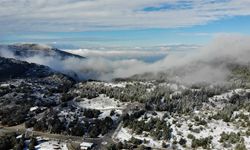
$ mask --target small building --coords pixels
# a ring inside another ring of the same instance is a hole
[[[80,144],[81,150],[91,150],[93,148],[94,144],[92,143],[87,142],[83,142]]]

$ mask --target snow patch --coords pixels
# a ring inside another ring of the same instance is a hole
[[[124,108],[121,103],[117,100],[116,100],[113,98],[106,97],[106,96],[102,94],[100,95],[99,96],[99,97],[91,99],[84,98],[84,101],[79,102],[79,106],[83,108],[95,109],[98,110],[102,111],[116,109],[120,110],[124,109]]]

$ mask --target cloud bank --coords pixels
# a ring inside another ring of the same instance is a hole
[[[83,49],[80,49],[76,50],[68,50],[66,51],[75,54],[77,54],[82,56],[91,57],[103,57],[112,59],[113,58],[134,58],[145,57],[150,56],[167,55],[168,51],[157,51],[133,50],[127,50],[129,51],[123,50],[107,50],[109,51],[103,50],[95,50]]]
[[[158,60],[163,58],[167,56],[168,54],[173,53],[186,52],[191,50],[195,50],[201,47],[197,45],[175,44],[177,45],[167,45],[157,46],[137,47],[105,47],[97,48],[99,47],[94,48],[78,49],[67,49],[63,51],[86,57],[95,58],[104,58],[114,60],[135,59],[143,60],[147,62],[150,58],[153,60]]]
[[[238,35],[220,35],[211,42],[198,50],[178,53],[170,53],[162,59],[155,62],[146,62],[136,59],[111,60],[104,57],[90,57],[84,60],[75,58],[70,58],[62,60],[60,58],[40,56],[29,57],[21,59],[26,61],[45,65],[50,67],[55,70],[68,74],[73,75],[73,72],[77,74],[78,78],[83,79],[88,79],[111,80],[115,78],[124,78],[132,76],[136,74],[141,74],[150,72],[156,74],[160,72],[166,72],[180,82],[191,83],[204,82],[215,83],[222,82],[226,79],[230,72],[227,65],[232,63],[241,64],[248,64],[250,61],[250,37]],[[16,57],[7,50],[1,50],[0,56],[11,57]]]
[[[185,0],[132,0],[128,1],[120,0],[42,0],[0,0],[0,33],[35,31],[36,32],[42,31],[47,32],[67,32],[93,30],[125,29],[166,28],[171,28],[182,27],[205,24],[209,22],[221,19],[227,17],[250,15],[250,0]]]

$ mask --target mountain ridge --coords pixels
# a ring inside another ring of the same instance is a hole
[[[87,58],[79,55],[78,55],[66,52],[62,50],[45,45],[37,44],[12,44],[10,45],[0,45],[0,49],[7,50],[12,53],[16,57],[24,58],[25,57],[33,57],[37,55],[47,56],[52,57],[60,57],[60,59],[65,60],[63,59],[72,58],[84,59]]]
[[[47,66],[37,64],[33,63],[30,63],[23,61],[11,58],[8,58],[0,57],[0,82],[1,82],[13,79],[30,78],[43,78],[55,75],[59,77],[60,78],[66,78],[72,81],[74,80],[68,76],[61,73],[57,72],[53,70]]]

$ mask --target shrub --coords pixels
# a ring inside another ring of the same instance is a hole
[[[62,102],[66,102],[72,100],[74,98],[71,94],[63,93],[61,99]]]
[[[35,150],[35,146],[37,145],[37,139],[36,138],[32,138],[30,141],[29,146],[29,150]]]
[[[248,128],[247,132],[246,130],[246,135],[249,136],[250,136],[250,128]]]
[[[162,142],[162,148],[168,148],[169,144],[168,146],[165,142]]]
[[[25,128],[30,128],[34,126],[37,122],[38,121],[34,118],[31,119],[25,122]]]
[[[224,142],[228,142],[232,144],[234,144],[238,142],[238,140],[239,142],[241,138],[240,135],[233,132],[232,132],[228,134],[224,132],[220,135],[221,137],[219,141],[219,142],[224,143]]]
[[[191,139],[195,139],[194,135],[190,134],[189,135],[188,133],[187,138]]]
[[[184,145],[186,144],[187,140],[183,138],[182,137],[179,141],[179,144],[183,146]]]
[[[244,143],[238,143],[235,148],[235,150],[247,150],[247,149]]]
[[[100,110],[90,109],[85,109],[84,112],[84,116],[88,118],[99,118],[97,117],[101,114]]]
[[[143,143],[143,141],[139,139],[137,139],[133,137],[128,141],[135,145],[139,145]]]
[[[209,148],[212,141],[212,137],[210,135],[209,137],[198,139],[193,139],[192,142],[191,146],[192,148],[196,148],[201,147],[205,149]]]
[[[200,133],[200,128],[198,128],[192,129],[191,127],[191,131],[195,133]]]

